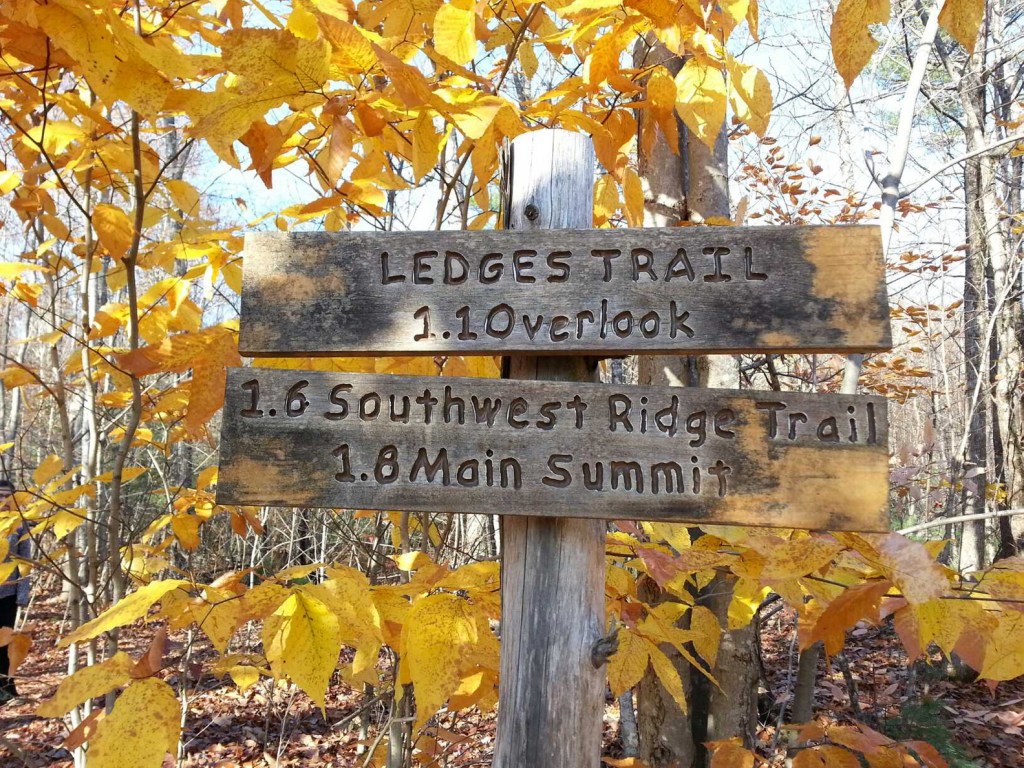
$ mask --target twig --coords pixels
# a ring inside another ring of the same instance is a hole
[[[1024,514],[1024,508],[1015,508],[1007,510],[1000,510],[993,512],[980,513],[940,518],[898,530],[897,533],[905,535],[933,528],[946,526],[952,524],[977,520],[991,519]]]
[[[847,687],[850,704],[851,709],[855,718],[859,720],[862,716],[857,689],[850,667],[849,662],[844,653],[837,653],[835,659],[840,669]]]
[[[964,162],[977,156],[985,154],[1004,145],[1024,141],[1024,132],[1004,137],[986,146],[964,154],[950,161],[929,175],[912,187],[900,192],[899,198],[903,199],[911,195],[923,186],[953,166]]]

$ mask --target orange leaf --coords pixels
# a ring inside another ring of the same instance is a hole
[[[982,20],[984,19],[985,5],[984,0],[946,0],[939,15],[939,24],[944,29],[965,48],[969,54],[973,54]]]
[[[126,214],[119,208],[109,204],[98,204],[95,208],[92,215],[92,222],[101,243],[114,258],[123,259],[132,245],[134,231],[133,224]]]
[[[835,12],[831,28],[833,60],[848,89],[869,61],[879,45],[870,32],[870,26],[874,24],[884,24],[888,22],[891,11],[889,0],[841,0]]]
[[[755,760],[753,753],[741,746],[737,738],[733,740],[707,742],[706,746],[712,753],[711,768],[752,768]]]
[[[862,584],[849,588],[829,604],[806,636],[801,638],[801,648],[808,647],[817,641],[822,641],[828,654],[832,655],[841,651],[844,644],[846,630],[854,626],[859,620],[864,619],[877,623],[882,596],[887,592],[891,585],[887,580]]]
[[[100,708],[95,710],[87,717],[73,730],[68,735],[61,744],[65,749],[72,750],[79,748],[91,738],[95,733],[99,722],[106,714],[106,709]]]
[[[9,627],[0,627],[0,647],[7,647],[10,661],[10,674],[13,674],[25,657],[32,644],[31,638],[27,635],[23,633],[16,633]]]

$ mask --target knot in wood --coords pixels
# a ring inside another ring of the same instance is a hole
[[[532,203],[525,205],[524,214],[529,221],[534,221],[540,216],[540,211],[538,207]]]
[[[611,656],[615,654],[618,649],[619,644],[618,631],[618,626],[616,626],[605,636],[596,640],[591,649],[591,663],[595,669],[599,669],[608,662]]]

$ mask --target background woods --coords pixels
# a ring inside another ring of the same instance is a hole
[[[556,127],[590,136],[595,151],[594,227],[879,223],[884,236],[895,350],[846,361],[830,355],[646,356],[601,362],[604,381],[832,393],[844,386],[890,397],[890,534],[874,535],[619,521],[606,527],[605,621],[619,643],[608,663],[604,750],[610,765],[752,766],[755,760],[798,765],[1020,765],[1024,660],[1024,342],[1021,203],[1024,137],[1022,5],[1002,0],[783,2],[761,9],[754,0],[578,0],[543,3],[383,0],[166,0],[8,0],[0,4],[0,243],[3,471],[17,486],[15,509],[0,512],[0,533],[28,523],[36,557],[0,564],[0,578],[31,570],[35,594],[24,625],[0,632],[28,700],[1,709],[0,756],[12,765],[160,766],[168,752],[181,765],[283,765],[320,758],[326,765],[489,765],[499,676],[501,523],[489,508],[478,515],[216,506],[219,422],[228,367],[237,366],[243,234],[255,231],[485,229],[500,227],[502,146],[523,132]],[[264,358],[260,366],[385,374],[498,377],[495,357]]]

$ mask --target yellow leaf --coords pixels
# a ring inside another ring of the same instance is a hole
[[[734,114],[758,136],[764,136],[768,126],[772,105],[772,95],[771,86],[767,78],[761,70],[753,66],[745,65],[730,57],[727,61],[727,68],[729,73],[730,99]]]
[[[772,536],[758,536],[749,538],[749,547],[732,570],[738,575],[753,579],[760,579],[761,583],[766,585],[785,580],[797,578],[810,574],[832,561],[843,546],[831,539],[819,537],[796,538],[787,540]]]
[[[614,214],[619,207],[619,197],[614,178],[609,175],[603,175],[596,181],[594,195],[594,206],[595,224],[600,225],[606,223]]]
[[[165,595],[173,590],[186,587],[188,582],[181,580],[164,580],[151,582],[125,597],[97,618],[81,626],[62,640],[59,646],[66,647],[72,643],[90,639],[114,628],[127,625],[146,615],[151,607]]]
[[[643,226],[644,216],[644,196],[641,179],[633,169],[627,167],[624,171],[623,191],[626,205],[626,213],[629,225],[633,227]]]
[[[88,700],[103,695],[130,680],[135,661],[124,652],[118,652],[113,657],[102,663],[80,669],[70,676],[62,679],[53,697],[41,703],[35,712],[42,717],[59,717]]]
[[[734,585],[732,598],[728,610],[728,624],[730,630],[748,625],[758,609],[762,601],[769,591],[767,587],[761,587],[757,581],[741,578]]]
[[[677,97],[677,88],[673,78],[669,71],[663,67],[658,67],[651,75],[647,82],[647,98],[650,103],[650,108],[659,115],[670,114],[674,108]]]
[[[979,674],[982,679],[998,681],[1011,680],[1024,674],[1024,611],[1014,610],[1004,610],[995,629],[988,638],[984,652],[984,664]]]
[[[485,621],[481,622],[469,601],[451,593],[437,593],[415,601],[404,622],[402,637],[402,676],[413,683],[417,709],[415,728],[420,729],[459,688],[463,677],[477,670],[480,651],[492,646],[496,652],[497,642]]]
[[[593,10],[609,10],[613,8],[618,8],[621,4],[620,0],[572,0],[574,1],[566,4],[558,10],[559,15],[567,17]]]
[[[756,42],[760,42],[759,33],[759,8],[757,0],[750,0],[746,17],[751,36]]]
[[[63,220],[51,214],[43,214],[40,218],[50,233],[59,240],[65,240],[70,239],[70,230]]]
[[[678,671],[668,657],[652,641],[644,639],[650,659],[651,665],[661,684],[669,693],[680,709],[683,714],[687,714],[687,704],[683,687]]]
[[[386,643],[401,652],[405,650],[402,645],[402,631],[412,605],[398,586],[374,587],[371,593],[374,605],[380,615],[381,631]]]
[[[519,61],[525,76],[529,81],[535,76],[539,66],[539,62],[533,46],[530,42],[525,42],[520,46],[519,53]]]
[[[372,654],[374,662],[383,640],[380,627],[380,616],[373,602],[368,581],[362,573],[352,568],[338,566],[327,569],[328,578],[319,584],[300,588],[327,605],[338,619],[340,642]]]
[[[39,377],[28,367],[17,366],[0,370],[0,380],[7,389],[36,384],[40,381]]]
[[[47,268],[41,265],[18,261],[16,262],[0,262],[0,279],[7,280],[12,280],[18,278],[27,271],[48,271]]]
[[[190,614],[196,624],[207,636],[215,648],[222,653],[226,651],[229,640],[245,617],[246,605],[232,592],[209,587],[205,590],[204,599],[197,605],[191,606]]]
[[[345,21],[351,18],[353,7],[340,0],[312,0],[312,5],[318,10],[325,14],[339,20]]]
[[[653,522],[643,522],[643,527],[653,542],[663,541],[673,547],[677,552],[681,552],[691,547],[690,528],[684,524]]]
[[[198,435],[202,428],[223,405],[226,380],[226,366],[239,365],[241,361],[237,352],[237,348],[232,340],[232,344],[224,349],[225,357],[218,358],[214,355],[203,356],[195,361],[192,380],[189,387],[188,408],[185,419],[185,427],[191,435]]]
[[[0,172],[0,194],[7,194],[21,184],[22,176],[20,172],[8,170],[4,170]]]
[[[89,333],[89,338],[92,339],[102,338],[111,335],[119,330],[122,325],[124,320],[117,311],[120,305],[113,305],[109,304],[97,311],[94,317]]]
[[[134,228],[132,222],[125,213],[119,208],[109,204],[98,204],[93,211],[92,222],[101,244],[115,259],[123,259],[132,244]]]
[[[214,91],[191,91],[187,96],[179,95],[185,110],[191,113],[195,134],[204,137],[218,154],[233,165],[237,164],[231,144],[260,122],[269,110],[286,101],[297,112],[315,103],[322,103],[321,91],[330,74],[330,45],[325,39],[306,40],[285,29],[262,29],[240,28],[226,31],[221,38],[222,68],[233,74],[230,78],[222,81]],[[269,180],[270,167],[277,152],[269,152],[265,141],[276,131],[268,128],[262,145],[256,155],[269,155],[256,166],[265,182]]]
[[[460,590],[471,593],[479,591],[494,592],[500,587],[500,564],[495,561],[484,561],[459,567],[437,583],[437,587],[455,591]],[[477,595],[471,595],[475,600]]]
[[[83,138],[85,134],[81,126],[69,121],[48,121],[30,129],[27,135],[32,141],[41,144],[45,150],[52,154],[61,154],[74,142]]]
[[[272,581],[264,581],[243,594],[241,601],[245,610],[245,614],[255,620],[261,620],[266,618],[281,606],[291,593],[288,589]]]
[[[437,52],[463,67],[472,60],[476,52],[476,14],[471,3],[460,0],[450,0],[441,4],[436,13],[434,23],[434,33],[435,47]]]
[[[259,670],[255,667],[247,665],[236,665],[229,668],[228,673],[242,694],[258,681],[259,677]]]
[[[800,637],[801,648],[807,648],[816,641],[822,641],[827,654],[833,655],[841,651],[845,640],[845,631],[862,619],[874,622],[878,619],[880,601],[892,584],[887,581],[862,583],[847,589],[832,601],[820,615],[811,629]]]
[[[188,215],[194,215],[198,213],[199,198],[199,194],[193,185],[183,180],[173,179],[166,182],[167,189],[177,207],[183,212]]]
[[[346,124],[346,120],[336,116],[332,123],[330,143],[317,155],[318,170],[328,189],[333,189],[338,182],[351,157],[353,146],[353,134]]]
[[[918,640],[921,647],[926,649],[933,642],[950,658],[965,628],[969,626],[980,626],[983,622],[983,609],[977,602],[969,600],[946,600],[937,598],[910,607],[917,621]]]
[[[438,160],[441,148],[447,135],[443,133],[439,134],[434,128],[433,121],[428,111],[424,110],[420,112],[414,124],[412,134],[412,157],[414,177],[417,182],[433,169]]]
[[[690,611],[690,629],[694,635],[692,642],[697,653],[707,662],[710,669],[715,668],[721,637],[721,627],[717,617],[710,609],[702,606],[693,606]]]
[[[832,54],[838,70],[848,88],[868,63],[879,44],[871,34],[869,27],[874,24],[884,24],[889,21],[891,10],[889,0],[841,0],[834,14],[831,28]]]
[[[77,510],[65,509],[59,509],[46,520],[50,526],[55,538],[59,541],[82,525],[86,520],[86,516]]]
[[[723,20],[723,39],[727,39],[738,24],[739,24],[748,16],[751,0],[722,0],[720,4]]]
[[[619,63],[624,47],[629,40],[632,24],[625,24],[617,27],[599,38],[594,45],[585,62],[584,77],[585,82],[594,87],[599,86],[620,71]]]
[[[303,3],[298,2],[294,2],[292,12],[289,16],[287,24],[287,29],[297,37],[308,40],[315,40],[319,35],[319,28],[316,17]]]
[[[419,550],[414,550],[393,556],[393,559],[400,570],[410,572],[433,565],[433,562],[427,554]]]
[[[398,57],[377,45],[372,45],[379,64],[385,71],[402,102],[408,107],[419,107],[431,101],[432,93],[430,86],[425,76],[416,67],[408,65]]]
[[[710,66],[701,58],[694,57],[687,60],[675,79],[676,87],[676,110],[684,122],[702,142],[710,146],[714,145],[725,119],[727,102],[725,78],[717,67]]]
[[[608,680],[613,694],[617,697],[627,690],[633,688],[641,679],[648,666],[649,659],[648,642],[631,631],[624,628],[618,632],[619,644],[618,649],[608,662]]]
[[[636,598],[636,583],[631,573],[623,567],[619,567],[609,562],[606,569],[605,589],[606,597],[610,600],[618,600],[630,596]]]
[[[171,527],[175,537],[183,548],[188,551],[193,551],[198,548],[200,542],[199,529],[202,521],[199,517],[190,514],[172,515],[171,522]]]
[[[99,723],[94,737],[89,741],[88,768],[160,768],[167,753],[176,754],[180,730],[180,703],[172,688],[165,682],[157,678],[146,678],[132,683],[117,700],[111,713]]]
[[[300,591],[292,593],[264,623],[263,640],[266,657],[275,675],[288,677],[324,710],[327,687],[337,664],[341,646],[338,619],[322,601]]]
[[[137,466],[131,466],[122,468],[122,482],[127,483],[139,477],[147,471],[147,467]],[[113,470],[94,477],[96,482],[109,483],[113,481]]]
[[[343,21],[333,21],[324,29],[334,49],[333,63],[346,72],[357,73],[362,73],[374,67],[376,63],[376,57],[370,42],[363,30]]]
[[[984,17],[985,5],[984,0],[946,0],[939,15],[939,23],[969,54],[973,54],[981,24]]]
[[[33,307],[38,306],[38,300],[42,290],[42,284],[33,284],[17,281],[12,289],[11,294],[18,299]]]
[[[33,473],[33,481],[38,485],[45,485],[55,477],[61,470],[63,466],[63,462],[61,458],[55,454],[49,454],[37,467]]]

